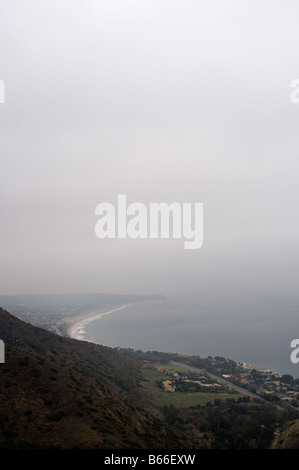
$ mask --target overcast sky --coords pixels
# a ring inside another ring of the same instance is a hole
[[[92,292],[195,294],[206,301],[279,299],[284,302],[298,302],[299,177],[299,106],[290,102],[291,81],[299,76],[298,48],[299,42],[299,3],[295,0],[64,0],[0,0],[0,77],[5,83],[5,104],[0,104],[0,247],[1,253],[0,294]],[[95,205],[105,201],[116,204],[118,194],[126,194],[129,202],[202,202],[204,206],[204,243],[200,250],[184,250],[183,240],[99,240],[95,235]]]

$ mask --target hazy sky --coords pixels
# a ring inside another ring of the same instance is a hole
[[[94,292],[185,294],[194,293],[206,301],[270,299],[298,303],[299,183],[299,106],[290,101],[291,81],[299,76],[298,50],[299,40],[299,2],[295,0],[76,0],[0,0],[0,77],[6,85],[5,104],[0,104],[0,247],[1,253],[0,294]],[[182,240],[99,240],[95,235],[95,205],[105,201],[116,204],[117,194],[126,194],[129,202],[204,202],[204,244],[200,250],[184,250]]]

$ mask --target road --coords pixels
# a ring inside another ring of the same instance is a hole
[[[257,399],[257,398],[262,401],[269,405],[275,406],[278,410],[282,411],[284,409],[283,408],[276,404],[268,401],[258,395],[255,394],[239,386],[234,384],[223,378],[209,372],[204,369],[199,369],[189,365],[181,362],[171,361],[172,364],[182,367],[187,370],[193,371],[198,373],[199,372],[207,374],[210,377],[216,382],[229,388],[229,389],[237,391],[237,392],[250,397],[253,398]]]

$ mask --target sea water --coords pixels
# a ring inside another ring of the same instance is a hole
[[[298,314],[298,308],[292,306],[285,308],[279,307],[217,306],[211,307],[203,306],[195,301],[167,299],[147,302],[140,302],[122,310],[116,311],[91,322],[85,326],[84,339],[112,347],[125,347],[145,351],[156,351],[171,352],[190,355],[211,356],[223,356],[238,362],[248,363],[260,368],[270,369],[273,373],[284,374],[291,374],[294,378],[299,378],[299,364],[293,364],[290,359],[291,350],[290,345],[292,339],[299,337]]]

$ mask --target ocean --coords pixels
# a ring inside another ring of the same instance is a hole
[[[171,352],[190,355],[211,356],[223,356],[238,362],[248,363],[260,368],[270,369],[273,373],[284,374],[291,374],[294,378],[299,378],[299,364],[293,364],[290,359],[291,350],[290,346],[291,340],[299,337],[298,314],[298,307],[239,307],[234,306],[206,308],[195,301],[167,299],[145,302],[141,302],[129,307],[104,316],[84,326],[84,339],[112,347],[125,347],[145,351],[155,351]]]

